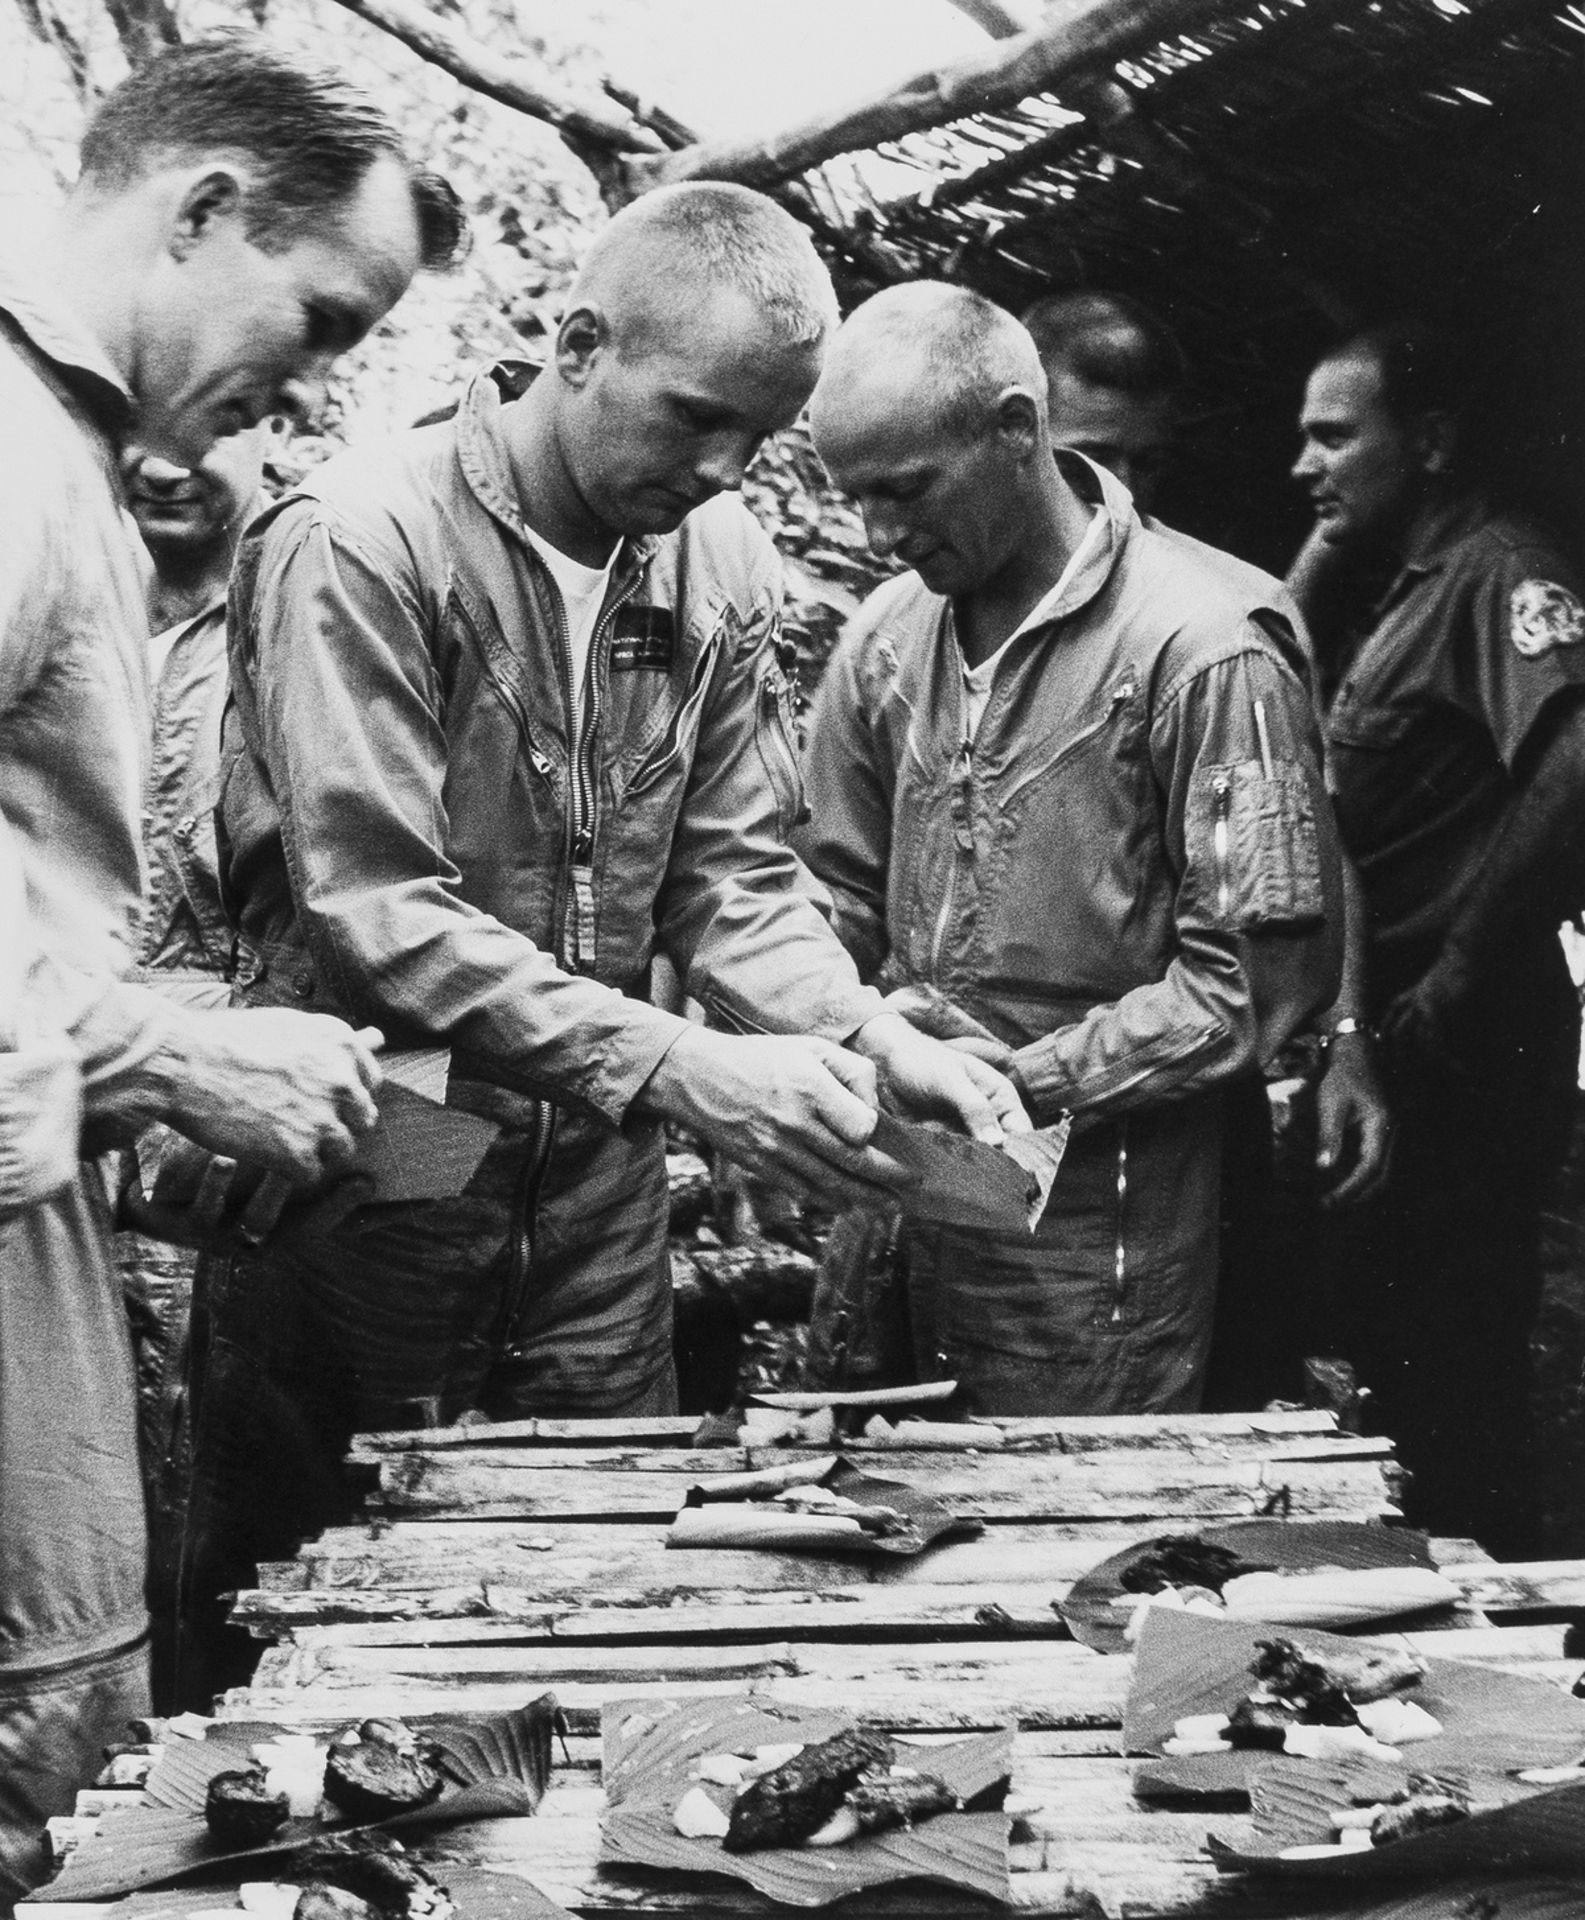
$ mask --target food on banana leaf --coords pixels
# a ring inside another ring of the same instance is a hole
[[[857,1727],[805,1747],[785,1763],[751,1782],[734,1801],[723,1846],[728,1852],[744,1852],[773,1847],[797,1846],[817,1831],[829,1820],[864,1773],[886,1771],[896,1755],[892,1738],[872,1728]]]
[[[293,1920],[386,1920],[380,1910],[370,1902],[339,1887],[315,1882],[304,1887],[294,1908]]]
[[[211,1834],[226,1846],[239,1849],[261,1846],[282,1828],[291,1813],[288,1794],[271,1790],[264,1767],[257,1766],[218,1773],[208,1783],[204,1814]]]
[[[354,1734],[341,1736],[332,1744],[326,1763],[324,1792],[340,1813],[357,1821],[376,1821],[428,1805],[442,1793],[444,1778],[412,1731],[399,1721],[372,1720],[363,1722]]]
[[[293,1874],[307,1876],[311,1884],[336,1888],[371,1904],[385,1920],[451,1920],[453,1905],[445,1889],[390,1836],[371,1834],[330,1835],[298,1859]]]
[[[1171,1587],[1202,1587],[1218,1594],[1227,1580],[1245,1574],[1271,1570],[1270,1563],[1251,1561],[1227,1548],[1190,1534],[1165,1536],[1121,1573],[1119,1583],[1128,1593],[1149,1594]]]
[[[880,1777],[863,1779],[847,1796],[847,1803],[855,1813],[860,1831],[869,1833],[913,1825],[936,1814],[953,1810],[958,1804],[957,1796],[937,1777],[923,1772],[909,1775],[892,1773]]]
[[[1460,1785],[1432,1775],[1411,1774],[1404,1789],[1383,1803],[1369,1829],[1373,1846],[1387,1845],[1417,1833],[1460,1822],[1470,1817],[1472,1809],[1467,1791]]]
[[[1301,1711],[1297,1705],[1282,1699],[1247,1696],[1238,1702],[1226,1721],[1225,1742],[1236,1748],[1275,1751],[1284,1750],[1288,1729],[1301,1721]]]
[[[1272,1695],[1294,1701],[1304,1709],[1304,1718],[1314,1723],[1347,1724],[1354,1718],[1352,1709],[1419,1684],[1428,1670],[1423,1660],[1410,1653],[1364,1647],[1346,1652],[1321,1652],[1284,1638],[1256,1642],[1260,1651],[1250,1670]]]
[[[1227,1716],[1197,1715],[1178,1721],[1163,1750],[1176,1756],[1237,1748],[1277,1751],[1314,1758],[1358,1757],[1393,1762],[1402,1758],[1393,1742],[1431,1738],[1442,1730],[1439,1722],[1398,1692],[1418,1684],[1428,1671],[1423,1661],[1411,1654],[1363,1647],[1342,1652],[1323,1652],[1288,1639],[1260,1640],[1250,1670],[1253,1685]]]

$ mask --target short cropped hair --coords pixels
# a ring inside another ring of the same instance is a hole
[[[397,128],[369,96],[332,68],[309,62],[252,36],[236,34],[172,48],[137,69],[103,101],[87,127],[81,146],[81,178],[91,187],[114,192],[171,160],[208,154],[237,156],[255,177],[244,211],[248,239],[266,252],[289,245],[315,220],[333,214],[354,195],[373,164],[389,156],[407,171],[424,267],[435,271],[451,265],[465,253],[469,229],[459,199],[443,176],[414,168]]]
[[[845,362],[861,354],[867,363],[917,367],[916,397],[934,408],[940,427],[947,433],[974,439],[997,426],[997,403],[1009,387],[1026,386],[1043,409],[1044,376],[1031,336],[1009,312],[971,289],[939,281],[917,280],[886,288],[856,307],[842,330],[834,355]]]
[[[1352,336],[1325,356],[1327,360],[1367,357],[1374,361],[1380,376],[1383,405],[1400,426],[1420,420],[1430,413],[1446,413],[1456,418],[1464,412],[1468,391],[1468,371],[1461,348],[1453,336],[1418,319],[1406,318],[1380,324]]]
[[[1044,296],[1031,305],[1021,316],[1048,370],[1057,362],[1082,382],[1140,396],[1170,395],[1183,386],[1187,370],[1183,351],[1169,328],[1144,305],[1124,295],[1096,289]]]
[[[837,324],[838,312],[829,274],[804,228],[772,199],[739,185],[712,182],[685,182],[655,189],[622,209],[601,232],[586,258],[571,299],[575,304],[581,289],[598,281],[611,264],[651,248],[675,253],[679,277],[736,290],[751,302],[778,340],[789,346],[818,345]]]

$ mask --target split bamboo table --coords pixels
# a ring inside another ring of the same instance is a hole
[[[570,1748],[537,1815],[446,1830],[439,1841],[451,1858],[524,1876],[589,1920],[650,1914],[705,1920],[774,1911],[760,1896],[730,1879],[622,1871],[599,1865],[599,1720],[603,1700],[749,1692],[765,1701],[841,1707],[905,1733],[947,1736],[1016,1723],[1014,1792],[1039,1806],[1015,1830],[1013,1880],[1020,1914],[1142,1920],[1357,1914],[1372,1903],[1292,1883],[1220,1875],[1203,1852],[1208,1830],[1237,1838],[1248,1829],[1240,1814],[1147,1809],[1135,1801],[1118,1731],[1132,1660],[1097,1654],[1068,1638],[1054,1606],[1077,1576],[1125,1543],[1236,1517],[1367,1520],[1397,1514],[1390,1443],[1340,1433],[1330,1412],[1275,1413],[998,1422],[1002,1447],[843,1453],[878,1472],[915,1482],[986,1524],[978,1540],[940,1545],[914,1560],[666,1549],[665,1531],[688,1489],[705,1478],[788,1461],[786,1447],[691,1448],[694,1420],[531,1422],[361,1437],[354,1452],[375,1481],[364,1523],[325,1534],[240,1597],[236,1614],[269,1643],[252,1685],[225,1698],[221,1715],[319,1731],[377,1714],[416,1720],[511,1707],[552,1688],[571,1719]],[[1475,1660],[1571,1685],[1581,1664],[1563,1656],[1568,1614],[1585,1608],[1585,1561],[1499,1567],[1470,1542],[1436,1541],[1434,1557],[1467,1596],[1458,1627],[1408,1636],[1422,1651]],[[971,1896],[912,1882],[844,1902],[841,1916],[982,1916],[993,1910]],[[57,1823],[65,1843],[124,1795],[85,1795],[76,1821]],[[172,1917],[216,1905],[214,1891],[160,1896]],[[58,1920],[120,1914],[120,1907],[55,1907]]]

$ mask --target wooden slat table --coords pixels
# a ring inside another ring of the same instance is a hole
[[[1002,1445],[866,1455],[874,1470],[922,1483],[987,1524],[984,1535],[907,1560],[666,1549],[664,1532],[688,1488],[703,1478],[788,1461],[786,1447],[691,1448],[694,1421],[524,1423],[362,1437],[354,1454],[377,1479],[367,1522],[325,1534],[239,1599],[238,1616],[269,1643],[252,1686],[227,1697],[222,1714],[326,1731],[373,1713],[421,1718],[514,1706],[551,1687],[570,1715],[570,1754],[537,1816],[449,1830],[442,1844],[454,1858],[523,1875],[582,1915],[764,1913],[769,1904],[734,1881],[622,1873],[599,1866],[599,1710],[606,1699],[748,1692],[769,1701],[847,1708],[906,1733],[947,1735],[1016,1722],[1016,1793],[1037,1803],[1012,1849],[1018,1909],[1045,1916],[1331,1915],[1359,1911],[1292,1882],[1255,1884],[1217,1874],[1203,1851],[1207,1832],[1247,1833],[1244,1816],[1141,1808],[1118,1739],[1132,1660],[1097,1654],[1067,1639],[1054,1606],[1077,1576],[1121,1545],[1164,1530],[1276,1513],[1300,1520],[1390,1518],[1397,1512],[1389,1443],[1340,1434],[1330,1414],[1302,1413],[996,1422]],[[1459,1628],[1408,1636],[1423,1651],[1482,1661],[1569,1684],[1579,1665],[1564,1658],[1565,1618],[1585,1603],[1585,1562],[1496,1567],[1472,1542],[1437,1541],[1434,1553],[1469,1598]],[[842,1907],[874,1915],[985,1913],[970,1897],[911,1884]],[[212,1893],[170,1896],[173,1916],[216,1904]],[[66,1920],[117,1909],[49,1909]],[[88,1795],[75,1828],[103,1809]]]

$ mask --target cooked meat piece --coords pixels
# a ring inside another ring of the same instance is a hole
[[[933,1775],[921,1774],[900,1777],[890,1774],[862,1781],[847,1794],[847,1804],[854,1810],[860,1830],[867,1833],[884,1831],[899,1826],[911,1826],[942,1812],[953,1810],[958,1806],[958,1798],[945,1783]]]
[[[1251,1676],[1268,1692],[1298,1707],[1300,1718],[1316,1724],[1347,1725],[1355,1723],[1354,1708],[1322,1657],[1285,1639],[1257,1642],[1258,1653],[1250,1668]]]
[[[269,1791],[266,1772],[261,1766],[219,1773],[210,1780],[206,1796],[205,1818],[213,1838],[234,1849],[261,1846],[283,1827],[291,1812],[288,1794]]]
[[[379,1908],[359,1896],[338,1887],[316,1882],[306,1886],[300,1895],[293,1911],[293,1920],[388,1920]]]
[[[825,1741],[806,1746],[786,1763],[752,1781],[734,1801],[723,1846],[727,1851],[743,1852],[772,1847],[798,1845],[825,1824],[863,1774],[884,1771],[895,1758],[894,1742],[882,1732],[862,1727],[845,1731]]]
[[[1386,1845],[1414,1834],[1462,1821],[1470,1817],[1469,1804],[1465,1799],[1446,1794],[1413,1794],[1393,1804],[1384,1806],[1369,1829],[1373,1846]]]
[[[310,1882],[334,1886],[367,1900],[398,1920],[415,1920],[450,1910],[443,1888],[386,1835],[361,1833],[348,1835],[331,1835],[303,1853],[294,1863],[293,1878],[301,1876]]]
[[[353,1745],[332,1745],[327,1759],[324,1794],[342,1814],[357,1821],[375,1821],[427,1805],[438,1797],[445,1783],[440,1772],[420,1750],[404,1751],[380,1739],[362,1739]]]
[[[1420,1683],[1428,1669],[1416,1655],[1364,1647],[1344,1653],[1325,1653],[1285,1638],[1258,1642],[1259,1651],[1250,1673],[1272,1693],[1306,1707],[1305,1718],[1325,1724],[1349,1724],[1352,1706],[1366,1704]]]
[[[1230,1549],[1203,1540],[1194,1534],[1165,1536],[1120,1575],[1120,1584],[1125,1591],[1140,1593],[1158,1592],[1169,1586],[1203,1586],[1219,1594],[1226,1580],[1251,1572],[1275,1570],[1268,1564],[1247,1560]]]
[[[1300,1709],[1287,1701],[1246,1697],[1237,1704],[1228,1718],[1226,1738],[1230,1745],[1237,1748],[1279,1751],[1283,1749],[1287,1728],[1301,1721]]]

